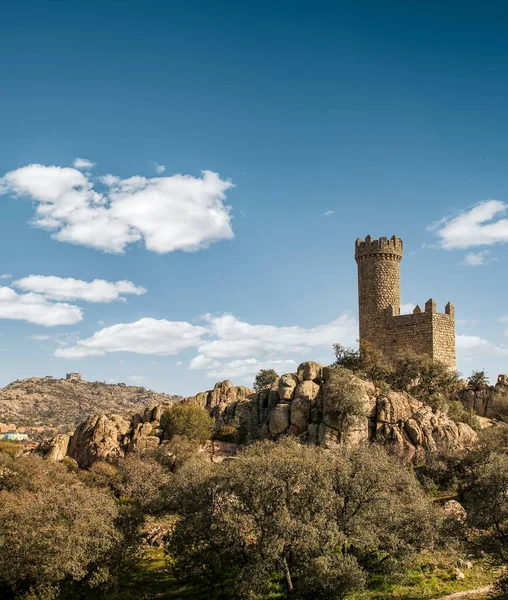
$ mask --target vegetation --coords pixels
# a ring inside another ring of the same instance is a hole
[[[200,406],[192,404],[175,403],[163,413],[160,422],[166,436],[169,440],[176,436],[182,436],[196,440],[202,444],[211,438],[215,425],[214,421],[206,410]]]
[[[142,411],[147,404],[156,402],[161,403],[180,399],[180,397],[150,392],[145,387],[82,381],[75,383],[60,379],[34,377],[29,379],[19,380],[11,383],[0,391],[0,411],[2,422],[14,423],[20,426],[57,426],[61,428],[66,424],[72,431],[75,425],[83,421],[92,414],[101,413],[131,414],[137,411]]]
[[[278,375],[275,370],[271,369],[261,369],[256,376],[253,385],[253,389],[257,392],[271,387],[278,377]]]

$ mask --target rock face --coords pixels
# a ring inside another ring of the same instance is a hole
[[[396,392],[381,393],[371,382],[353,378],[354,388],[363,415],[344,415],[336,411],[331,380],[338,374],[333,368],[322,366],[314,362],[306,362],[299,366],[296,374],[284,374],[270,388],[257,392],[242,386],[234,386],[229,380],[217,383],[214,389],[183,400],[186,403],[196,404],[208,410],[216,420],[217,430],[224,424],[241,426],[248,440],[277,439],[283,435],[295,435],[304,442],[332,447],[341,445],[354,446],[369,442],[381,442],[388,446],[406,462],[422,461],[427,453],[441,448],[458,450],[473,445],[477,439],[476,433],[466,424],[456,423],[440,411],[434,412],[431,407],[404,393]],[[140,414],[133,415],[129,421],[117,415],[98,415],[90,417],[77,428],[68,445],[67,454],[76,460],[80,467],[87,467],[96,460],[114,460],[130,452],[141,452],[156,448],[164,440],[159,420],[169,403],[162,403],[148,407]],[[59,461],[64,457],[65,439],[58,435],[53,442],[47,457]]]

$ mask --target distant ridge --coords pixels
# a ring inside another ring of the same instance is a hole
[[[13,382],[0,390],[0,423],[14,423],[19,426],[44,426],[76,425],[94,413],[112,413],[128,415],[142,409],[149,403],[157,404],[181,399],[181,397],[162,393],[157,393],[140,386],[129,386],[125,384],[108,384],[100,382],[70,381],[48,377],[34,377]]]

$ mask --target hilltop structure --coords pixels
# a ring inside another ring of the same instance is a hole
[[[66,379],[67,381],[71,381],[78,382],[82,380],[82,376],[80,372],[77,372],[73,373],[67,373],[66,375]]]
[[[400,315],[400,264],[403,253],[403,244],[401,239],[397,237],[373,239],[369,234],[364,240],[357,238],[355,245],[355,257],[358,267],[358,287],[360,344],[367,342],[380,351],[389,359],[393,359],[400,350],[412,351],[419,354],[426,354],[452,368],[456,367],[455,340],[455,307],[449,302],[445,308],[445,313],[437,312],[436,302],[432,298],[427,301],[423,313],[420,307],[416,306],[412,314]]]

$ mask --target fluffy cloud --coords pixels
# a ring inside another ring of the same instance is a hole
[[[190,361],[189,368],[193,370],[205,370],[211,378],[231,378],[250,379],[260,368],[274,368],[280,372],[295,370],[295,356],[304,359],[315,354],[315,349],[325,349],[331,355],[332,343],[339,342],[346,345],[354,345],[357,335],[357,321],[347,313],[326,324],[308,328],[296,326],[290,327],[279,327],[271,325],[254,325],[241,321],[231,314],[217,316],[207,315],[203,317],[204,327],[184,322],[171,322],[146,318],[131,324],[116,325],[103,329],[87,339],[81,340],[69,347],[57,349],[54,355],[65,358],[78,358],[122,351],[144,354],[164,355],[175,354],[187,348],[197,348],[197,355]]]
[[[140,295],[147,293],[145,289],[128,281],[109,282],[105,280],[98,279],[88,282],[72,278],[62,278],[54,276],[31,275],[15,281],[12,285],[26,292],[34,292],[40,294],[51,300],[82,300],[90,302],[110,302],[119,299],[124,299],[123,295],[129,294]]]
[[[42,295],[33,293],[21,294],[17,294],[13,289],[6,287],[0,287],[0,319],[6,319],[23,320],[31,323],[46,326],[71,325],[82,320],[82,311],[79,307],[65,303],[51,303]]]
[[[323,215],[325,217],[326,217],[330,216],[334,214],[334,210],[330,210],[326,211]]]
[[[84,358],[88,356],[102,356],[108,353],[121,352],[130,352],[149,355],[173,355],[187,348],[196,347],[207,330],[203,327],[197,326],[184,322],[173,322],[148,318],[144,318],[135,322],[126,324],[118,324],[107,327],[97,332],[91,337],[83,340],[79,340],[72,346],[64,348],[58,348],[55,352],[55,356],[70,359]]]
[[[457,355],[464,360],[469,360],[475,358],[489,356],[508,356],[508,347],[495,344],[478,336],[457,335],[456,342]]]
[[[130,375],[128,379],[134,383],[139,385],[143,383],[145,381],[145,377],[142,375]]]
[[[0,274],[0,279],[12,279],[12,275],[10,274]]]
[[[123,179],[109,174],[94,182],[90,175],[75,168],[32,164],[7,173],[0,181],[0,193],[28,197],[35,202],[34,226],[50,231],[55,240],[90,247],[110,253],[123,253],[129,244],[143,240],[147,249],[161,254],[177,250],[195,251],[219,240],[232,238],[230,207],[225,205],[226,191],[234,185],[229,181],[221,180],[216,172],[204,171],[201,177],[178,175],[149,178],[138,176]],[[97,184],[102,191],[96,191]]]
[[[51,336],[39,334],[37,334],[30,336],[30,338],[35,341],[42,341],[49,340]]]
[[[468,253],[460,264],[466,266],[480,266],[489,264],[488,259],[490,252],[489,250],[484,250],[484,251]]]
[[[92,168],[97,164],[87,159],[81,158],[76,158],[73,163],[73,166],[77,169],[90,169]]]
[[[488,200],[478,204],[454,217],[446,218],[435,224],[431,228],[439,239],[440,246],[445,249],[462,249],[477,246],[508,242],[508,219],[501,217],[508,211],[508,204],[497,200]]]

